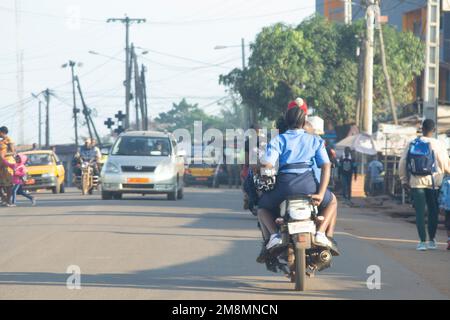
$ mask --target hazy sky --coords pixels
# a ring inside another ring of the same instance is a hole
[[[223,86],[218,85],[218,76],[241,65],[241,52],[239,46],[215,51],[215,45],[239,45],[242,37],[249,43],[263,27],[280,21],[294,25],[315,12],[315,0],[163,0],[129,0],[125,1],[89,0],[2,0],[0,6],[0,36],[2,44],[0,48],[0,124],[10,127],[11,135],[18,140],[19,120],[17,110],[19,98],[18,94],[16,53],[18,47],[23,50],[25,117],[25,143],[38,142],[38,102],[31,99],[31,92],[37,93],[48,87],[54,90],[56,97],[51,99],[51,144],[73,142],[74,133],[71,110],[72,100],[69,69],[64,69],[60,66],[70,59],[84,63],[75,70],[79,76],[87,105],[99,111],[95,121],[101,135],[108,133],[103,121],[124,107],[124,49],[125,29],[122,23],[105,23],[108,17],[122,18],[125,14],[133,18],[147,18],[147,23],[132,25],[130,29],[130,41],[143,48],[152,50],[139,58],[147,67],[147,82],[149,98],[149,114],[153,117],[160,112],[169,110],[172,103],[186,97],[188,102],[197,103],[209,114],[219,110],[215,101],[226,95]],[[19,3],[19,23],[16,27],[15,3]],[[79,135],[86,135],[87,131],[83,127]],[[102,55],[88,54],[89,49]]]

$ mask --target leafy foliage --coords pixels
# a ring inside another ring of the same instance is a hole
[[[220,76],[219,81],[241,96],[243,103],[254,109],[260,119],[266,118],[275,119],[284,111],[288,101],[298,96],[305,97],[309,105],[314,106],[320,116],[336,124],[351,123],[355,121],[358,80],[358,58],[355,53],[366,30],[362,20],[350,25],[333,23],[319,16],[315,16],[294,27],[279,23],[262,29],[251,46],[252,53],[249,59],[249,66],[245,70],[235,69],[225,75]],[[410,102],[412,98],[411,83],[415,76],[419,75],[424,66],[423,59],[424,45],[410,32],[400,32],[389,26],[383,26],[383,32],[386,49],[387,61],[396,101],[400,107]],[[374,67],[374,111],[376,120],[383,119],[389,116],[386,87],[378,48],[375,52]]]

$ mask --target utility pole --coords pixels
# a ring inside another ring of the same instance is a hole
[[[373,115],[373,68],[374,46],[374,33],[375,15],[376,5],[374,4],[374,0],[366,0],[367,5],[366,14],[366,32],[364,56],[364,91],[362,107],[362,128],[365,133],[372,135]]]
[[[32,97],[38,100],[38,143],[40,149],[42,146],[42,102],[39,98],[39,95],[43,93],[44,92],[41,92],[38,94],[31,93]]]
[[[71,78],[72,84],[73,104],[73,115],[74,121],[75,139],[75,143],[77,150],[79,145],[78,142],[78,126],[77,115],[80,111],[81,110],[76,107],[76,99],[75,84],[75,80],[74,67],[76,66],[76,62],[71,60],[70,59],[68,63],[62,65],[63,68],[67,67],[68,65],[71,69]]]
[[[126,114],[125,125],[125,129],[129,128],[129,113],[130,109],[129,106],[130,100],[131,76],[129,44],[129,28],[130,24],[135,23],[141,23],[146,22],[146,19],[140,18],[130,18],[125,15],[125,18],[111,18],[107,19],[107,22],[120,22],[124,24],[126,33],[125,34],[125,57],[126,55],[125,64],[125,72],[126,76],[125,83],[125,104]]]
[[[148,108],[147,95],[145,77],[145,73],[146,69],[144,65],[142,65],[141,68],[141,78],[140,76],[141,82],[142,92],[142,96],[144,111],[144,115],[143,124],[144,130],[148,130],[148,124],[149,126],[148,119]]]
[[[352,1],[350,0],[343,0],[345,1],[344,6],[344,23],[349,25],[352,24]]]
[[[134,71],[134,96],[135,108],[135,112],[136,130],[141,130],[141,122],[139,118],[139,112],[143,110],[142,109],[140,103],[140,88],[139,69],[137,61],[137,57],[135,51],[133,43],[131,45],[131,67],[133,67]]]
[[[49,148],[50,144],[50,122],[49,113],[50,95],[50,91],[48,88],[44,91],[44,95],[46,100],[46,121],[45,140],[45,144],[46,148]]]
[[[437,114],[439,91],[439,60],[440,26],[440,0],[427,0],[426,33],[425,45],[426,43],[425,58],[424,83],[423,90],[423,114],[424,118],[435,120],[437,126]]]
[[[95,137],[98,142],[100,147],[103,145],[100,137],[97,131],[94,123],[91,116],[91,111],[87,106],[85,102],[83,94],[81,89],[80,82],[78,76],[75,76],[75,81],[77,82],[77,86],[83,108],[83,115],[85,116],[86,126],[87,124],[89,134],[91,139],[93,139],[95,134]]]
[[[39,99],[38,104],[39,102],[38,117],[38,123],[39,121],[38,128],[38,135],[39,133],[38,142],[39,148],[43,147],[42,146],[42,128],[42,103]]]
[[[357,94],[356,109],[356,113],[355,122],[358,128],[361,128],[362,120],[361,122],[362,108],[362,102],[364,94],[363,93],[364,87],[362,83],[363,81],[364,54],[364,46],[360,45],[364,43],[364,37],[361,37],[357,36],[359,43],[358,45],[356,54],[358,58],[358,71]]]
[[[380,48],[382,67],[385,79],[388,96],[390,106],[393,117],[394,123],[396,125],[398,125],[398,121],[396,109],[395,101],[392,90],[391,82],[387,66],[385,50],[383,33],[382,29],[381,18],[380,1],[378,0],[376,2],[377,9],[376,7],[376,23],[378,31],[379,38],[380,44]]]

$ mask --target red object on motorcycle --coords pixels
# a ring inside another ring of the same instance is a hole
[[[307,249],[311,248],[311,237],[309,233],[301,233],[297,235],[297,241],[298,245],[302,248]]]

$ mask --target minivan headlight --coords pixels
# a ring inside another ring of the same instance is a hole
[[[118,165],[112,162],[107,162],[105,166],[105,173],[120,173],[120,169]]]
[[[167,163],[162,163],[158,165],[155,171],[155,175],[156,175],[158,179],[162,180],[166,180],[172,178],[174,175],[173,171],[173,167],[171,164]]]

